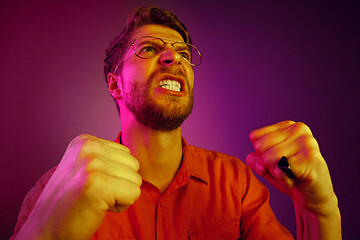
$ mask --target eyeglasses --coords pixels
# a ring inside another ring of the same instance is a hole
[[[188,43],[174,41],[169,39],[150,36],[144,36],[134,40],[129,46],[128,48],[132,47],[134,54],[138,57],[144,59],[148,59],[153,57],[162,52],[166,48],[166,43],[170,43],[176,52],[188,63],[192,66],[197,66],[201,64],[202,60],[202,55],[198,49],[194,46]],[[116,73],[118,66],[115,69],[114,73]]]
[[[199,50],[194,46],[190,44],[182,42],[178,42],[168,39],[150,36],[146,36],[135,39],[132,44],[133,50],[136,56],[140,58],[146,59],[151,58],[163,51],[166,45],[165,39],[167,41],[172,41],[171,45],[180,56],[187,62],[192,66],[196,66],[200,65],[202,60],[202,56]]]

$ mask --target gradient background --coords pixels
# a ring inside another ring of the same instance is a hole
[[[241,1],[214,3],[207,1],[172,1],[168,0],[146,1],[0,1],[0,12],[1,146],[0,170],[1,196],[0,239],[10,238],[24,196],[44,173],[59,162],[69,142],[78,134],[87,133],[107,139],[114,139],[121,128],[115,106],[106,88],[102,71],[105,49],[110,41],[123,28],[128,12],[139,5],[156,5],[174,11],[189,29],[195,44],[202,51],[204,58],[203,64],[195,69],[195,104],[193,113],[183,126],[183,133],[190,144],[231,154],[244,160],[247,154],[253,150],[248,137],[249,131],[287,119],[305,122],[313,130],[330,170],[342,213],[344,239],[360,239],[359,223],[359,140],[359,80],[360,6],[359,1],[270,1]],[[291,200],[270,186],[271,204],[279,220],[295,235],[295,221]]]

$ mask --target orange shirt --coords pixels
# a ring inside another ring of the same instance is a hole
[[[91,239],[207,239],[256,239],[293,239],[292,235],[276,219],[269,205],[269,194],[267,189],[255,178],[250,169],[238,159],[222,153],[207,150],[188,145],[183,139],[183,157],[181,166],[171,184],[165,193],[161,193],[155,186],[144,180],[142,185],[140,198],[130,207],[121,213],[108,212],[98,230]],[[16,234],[30,213],[46,183],[55,169],[52,169],[41,178],[33,189],[29,192],[24,201],[15,230]]]

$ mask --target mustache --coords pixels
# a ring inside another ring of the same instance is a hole
[[[190,90],[190,84],[187,76],[182,68],[178,66],[161,66],[161,67],[152,73],[149,78],[152,80],[147,82],[147,86],[150,87],[152,84],[152,82],[157,80],[163,74],[170,74],[175,76],[180,77],[185,81],[185,86],[187,90]]]
[[[181,77],[187,81],[188,81],[186,75],[181,67],[168,66],[165,66],[161,67],[157,73],[158,74],[162,74],[166,73]]]

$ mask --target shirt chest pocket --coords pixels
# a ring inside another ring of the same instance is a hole
[[[231,219],[233,220],[229,220],[219,223],[208,226],[197,228],[189,231],[189,239],[192,240],[204,240],[202,239],[211,240],[230,240],[234,239],[235,240],[240,238],[240,220],[238,219]]]

